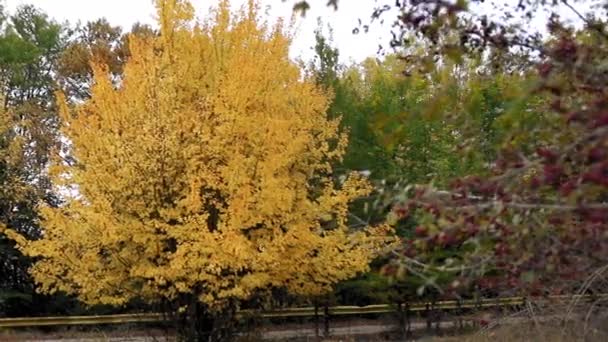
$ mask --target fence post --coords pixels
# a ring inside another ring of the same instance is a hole
[[[500,297],[498,295],[495,299],[495,312],[497,317],[501,317],[501,316],[505,311],[507,307],[502,305],[500,301]]]
[[[440,325],[442,316],[442,312],[441,309],[437,308],[436,298],[435,300],[434,298],[432,303],[433,313],[433,317],[435,321],[435,326],[436,334],[440,335]]]
[[[481,296],[478,289],[476,289],[475,294],[475,301],[476,299],[475,306],[475,313],[478,314],[481,310]],[[477,328],[481,325],[478,323],[480,323],[478,319],[476,319],[474,325],[475,323],[475,328]]]
[[[324,309],[324,336],[327,337],[328,337],[330,332],[329,323],[329,307],[327,303],[326,302]]]
[[[426,328],[428,333],[430,333],[432,328],[432,322],[430,310],[430,305],[428,302],[425,304],[426,322]]]
[[[406,330],[407,337],[410,337],[412,335],[411,324],[410,310],[410,306],[409,302],[406,302],[406,309],[405,307],[406,312],[406,316],[407,332]]]
[[[407,332],[406,333],[405,315],[403,309],[403,304],[400,302],[398,302],[398,312],[399,326],[400,330],[401,338],[405,340]]]
[[[458,324],[458,328],[461,332],[463,330],[464,326],[462,316],[463,312],[461,300],[460,298],[457,298],[457,310]]]
[[[318,310],[319,308],[318,303],[315,302],[314,309],[314,313],[315,331],[315,335],[317,339],[320,337],[319,330],[319,315]]]

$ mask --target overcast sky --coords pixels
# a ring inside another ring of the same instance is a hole
[[[308,61],[313,55],[311,48],[314,44],[314,31],[317,26],[317,18],[321,17],[325,23],[330,23],[334,32],[334,44],[339,48],[341,62],[347,62],[352,61],[359,62],[367,57],[376,55],[379,44],[387,47],[390,36],[390,19],[383,25],[377,23],[371,27],[370,32],[366,34],[352,35],[352,29],[357,26],[359,17],[366,21],[377,4],[376,0],[344,0],[350,2],[348,6],[342,6],[337,12],[325,6],[325,1],[311,1],[314,5],[305,18],[297,17],[297,32],[291,51],[291,58],[301,57]],[[0,0],[0,3],[4,2],[11,13],[20,4],[32,4],[40,8],[47,13],[50,17],[62,22],[66,20],[73,24],[78,21],[85,22],[104,17],[112,24],[121,26],[128,30],[135,21],[155,25],[154,16],[155,12],[152,0]],[[264,11],[266,10],[271,21],[279,17],[290,18],[292,13],[293,0],[284,1],[278,0],[260,0]],[[190,0],[197,9],[199,18],[207,13],[209,6],[217,4],[217,0]],[[542,29],[547,16],[543,15],[535,21],[535,29]],[[244,4],[248,0],[231,0],[233,6],[238,7]],[[519,0],[494,0],[486,2],[511,3]],[[562,14],[567,17],[574,18],[573,14],[567,10],[561,10]]]
[[[374,25],[375,29],[364,37],[353,35],[352,30],[357,24],[357,18],[368,19],[375,5],[375,1],[356,1],[361,4],[357,6],[344,6],[337,12],[325,6],[319,2],[307,14],[305,18],[297,17],[297,34],[291,50],[291,57],[295,58],[300,56],[308,60],[312,55],[311,47],[314,43],[314,30],[317,26],[317,17],[321,16],[326,23],[331,23],[334,31],[335,42],[340,51],[342,61],[346,63],[349,59],[360,61],[366,57],[375,55],[378,45],[382,41],[386,42],[390,28],[386,25]],[[152,0],[3,0],[10,13],[18,6],[22,4],[32,4],[46,12],[49,16],[61,22],[67,20],[72,23],[79,21],[84,22],[102,17],[106,17],[111,24],[118,25],[128,29],[136,22],[141,22],[151,24],[155,23],[154,16],[155,12]],[[269,0],[261,0],[263,11],[267,9],[271,21],[279,17],[290,18],[292,14],[293,1]],[[217,1],[201,0],[191,0],[197,10],[199,16],[204,16],[208,11],[209,6],[217,3]],[[246,0],[232,0],[232,5],[237,7],[247,2]]]

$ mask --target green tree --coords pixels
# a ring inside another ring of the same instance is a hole
[[[541,56],[530,56],[513,69],[513,64],[497,65],[490,59],[481,71],[493,80],[484,82],[483,88],[491,87],[473,97],[474,108],[485,117],[495,116],[493,126],[486,125],[484,120],[463,121],[463,139],[471,139],[470,132],[481,128],[485,133],[478,138],[495,144],[475,144],[490,162],[484,175],[468,173],[445,188],[423,187],[405,201],[408,208],[423,213],[424,220],[419,227],[417,236],[409,241],[414,247],[411,254],[416,254],[416,261],[405,254],[397,261],[417,272],[452,272],[461,276],[455,287],[473,285],[488,289],[495,293],[521,291],[533,294],[570,293],[580,287],[583,293],[591,288],[591,280],[606,271],[605,256],[608,244],[605,233],[608,217],[608,207],[606,203],[606,127],[608,120],[605,111],[606,97],[605,56],[608,37],[606,20],[590,14],[581,17],[585,25],[581,31],[567,27],[555,16],[549,20],[550,37],[536,46]],[[507,95],[511,102],[497,116],[486,109],[500,93]],[[526,37],[511,31],[502,41],[505,49],[515,49]],[[457,249],[462,251],[457,257],[433,259],[431,251]],[[489,34],[480,38],[494,41],[501,35]],[[595,290],[604,291],[599,284]],[[472,52],[464,46],[467,55]]]
[[[0,81],[3,102],[0,132],[1,137],[0,148],[0,226],[7,227],[31,238],[39,237],[40,231],[37,221],[37,205],[41,201],[54,206],[58,201],[53,194],[46,172],[49,152],[56,144],[58,119],[54,101],[55,89],[53,75],[56,69],[57,60],[65,42],[64,27],[51,20],[43,13],[32,6],[21,6],[12,16],[2,12],[0,26]],[[14,249],[13,243],[0,234],[0,268],[3,275],[0,284],[0,297],[4,297],[4,311],[8,314],[26,314],[30,306],[21,299],[32,299],[33,285],[26,272],[30,262]],[[40,302],[35,304],[39,308],[44,305]]]
[[[384,60],[369,59],[360,65],[345,67],[335,62],[338,53],[318,32],[316,50],[318,60],[311,69],[319,83],[333,90],[334,98],[329,111],[335,116],[341,116],[343,128],[349,133],[350,143],[341,166],[345,170],[369,170],[377,191],[373,195],[351,207],[351,225],[387,220],[397,226],[397,234],[404,238],[404,253],[413,254],[416,248],[410,243],[417,239],[416,228],[430,221],[425,211],[411,211],[400,205],[418,186],[431,183],[436,187],[444,188],[460,177],[471,175],[486,176],[490,174],[498,151],[505,146],[515,144],[530,149],[540,142],[533,139],[528,130],[544,121],[542,113],[538,108],[541,101],[527,95],[533,83],[526,74],[498,72],[472,57],[460,64],[444,63],[431,72],[405,72],[408,62],[395,55],[390,55]],[[378,275],[370,274],[356,281],[358,286],[371,285],[375,290],[361,289],[361,293],[383,293],[383,299],[392,292],[410,296],[429,288],[435,292],[455,281],[456,276],[436,270],[415,277],[411,272],[406,279],[389,285],[390,281]],[[461,252],[458,248],[440,244],[424,252],[434,265],[460,256]],[[375,269],[391,275],[408,273],[405,264],[385,261],[375,263]],[[346,283],[340,295],[353,297],[346,292],[356,291],[352,282]],[[422,48],[411,53],[425,53]]]

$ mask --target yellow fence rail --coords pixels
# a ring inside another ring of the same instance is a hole
[[[0,328],[9,328],[51,326],[84,325],[120,324],[133,323],[142,323],[163,322],[167,317],[160,313],[137,313],[135,314],[95,315],[81,316],[45,317],[0,318]],[[426,302],[409,303],[402,309],[412,312],[418,312],[430,310],[442,310],[475,309],[495,307],[511,307],[525,305],[527,300],[523,297],[510,297],[506,298],[488,298],[473,300]],[[241,317],[282,318],[293,317],[313,317],[325,316],[325,307],[303,307],[301,308],[289,308],[267,311],[241,310],[237,315]],[[357,306],[337,306],[327,308],[327,315],[334,316],[376,314],[391,313],[399,310],[397,305],[389,304],[379,304],[381,305]],[[601,299],[608,299],[608,294],[601,295],[553,296],[547,299],[552,300]]]

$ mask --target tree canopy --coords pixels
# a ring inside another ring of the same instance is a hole
[[[362,272],[384,243],[383,226],[352,231],[346,226],[348,203],[371,190],[361,175],[351,174],[341,185],[333,184],[330,161],[341,159],[348,139],[338,132],[339,120],[325,118],[328,96],[311,81],[300,79],[298,67],[287,58],[289,39],[281,25],[270,27],[258,23],[257,10],[252,4],[233,17],[223,1],[211,20],[193,24],[191,5],[184,1],[157,1],[161,30],[159,36],[130,39],[131,58],[124,64],[124,76],[117,89],[110,80],[107,65],[93,63],[94,79],[90,100],[72,109],[61,96],[62,131],[69,140],[74,163],[66,164],[60,157],[52,163],[55,183],[77,188],[77,196],[66,196],[63,206],[42,208],[45,235],[35,242],[17,238],[24,252],[37,259],[31,271],[44,292],[66,291],[89,303],[123,304],[136,297],[152,301],[190,296],[212,308],[271,287],[285,288],[294,293],[313,294],[327,291],[333,283]]]

